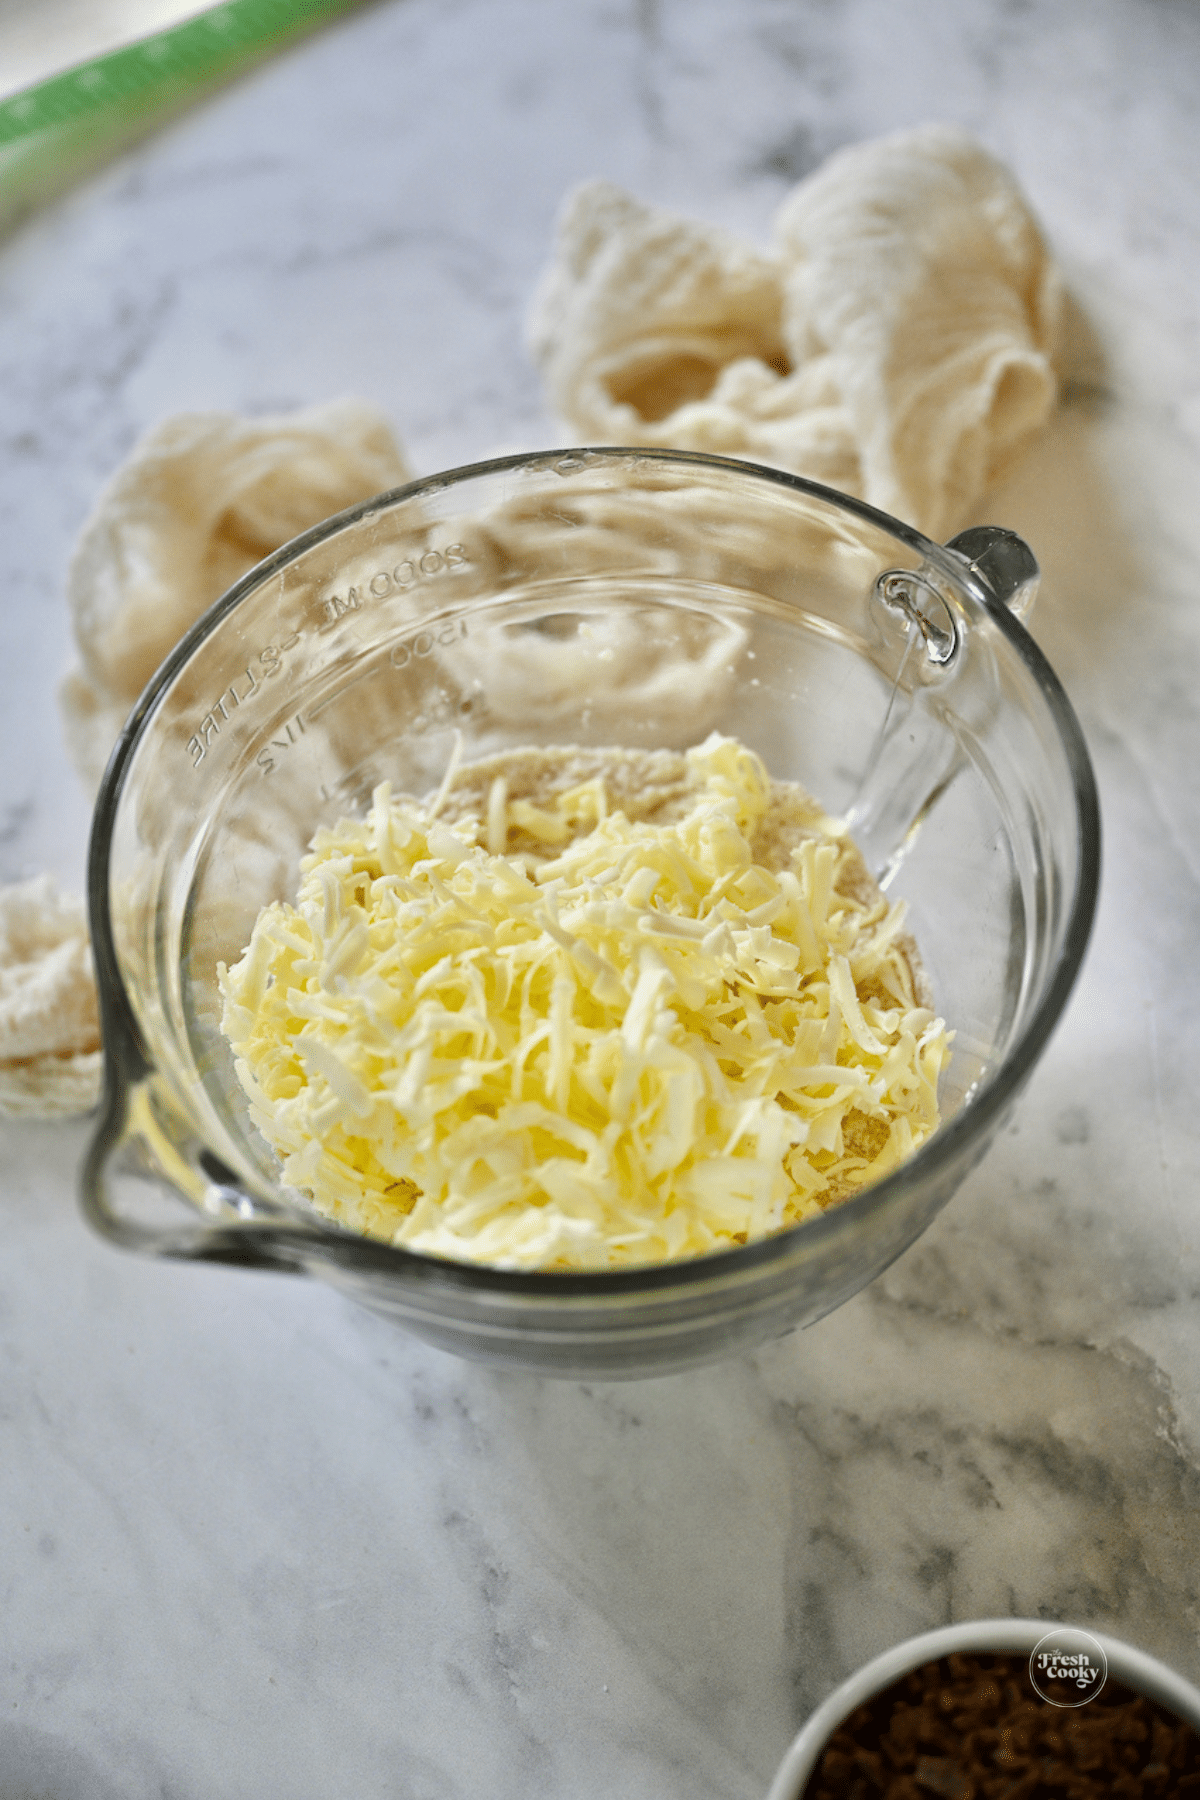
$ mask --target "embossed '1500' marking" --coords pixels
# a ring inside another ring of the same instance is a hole
[[[469,628],[466,619],[459,618],[443,622],[434,628],[424,627],[395,642],[388,653],[392,668],[403,670],[412,660],[430,657],[437,646],[447,647],[469,637]],[[382,671],[379,664],[359,668],[332,690],[311,703],[307,710],[307,721],[311,725],[321,713],[343,701],[348,693],[362,684],[376,678]],[[284,737],[274,737],[255,759],[264,774],[270,774],[278,764],[272,751],[285,752],[305,734],[306,718],[298,714],[284,728]],[[407,720],[407,729],[418,734],[427,727],[429,720],[424,713],[416,713]],[[433,701],[434,713],[439,709],[436,695]],[[446,697],[442,692],[440,699],[444,704]]]

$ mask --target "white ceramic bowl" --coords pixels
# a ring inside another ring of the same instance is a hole
[[[1038,1643],[1057,1628],[1055,1621],[1006,1618],[963,1622],[912,1637],[886,1651],[855,1672],[822,1703],[799,1732],[777,1773],[766,1800],[800,1800],[831,1735],[853,1711],[911,1671],[953,1653],[1002,1653],[1031,1655]],[[1167,1707],[1200,1733],[1200,1690],[1150,1655],[1103,1633],[1080,1627],[1099,1643],[1107,1660],[1107,1676]]]

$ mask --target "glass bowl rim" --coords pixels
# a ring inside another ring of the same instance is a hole
[[[1097,784],[1080,724],[1055,672],[1029,632],[960,555],[876,507],[804,476],[743,459],[700,452],[619,446],[569,446],[484,460],[412,480],[345,509],[299,534],[250,569],[199,616],[152,675],[115,742],[95,802],[88,853],[87,896],[104,1046],[104,1089],[84,1177],[85,1197],[95,1171],[121,1137],[130,1083],[153,1071],[119,967],[109,904],[109,868],[113,828],[130,764],[159,700],[194,653],[253,590],[309,551],[376,513],[472,480],[513,471],[551,470],[566,462],[571,474],[591,460],[702,468],[761,480],[854,516],[907,546],[975,600],[1014,649],[1045,699],[1068,762],[1077,824],[1078,870],[1062,946],[1031,1016],[1002,1062],[980,1084],[969,1102],[893,1172],[821,1214],[752,1242],[686,1259],[597,1271],[528,1271],[439,1258],[362,1236],[317,1215],[270,1216],[207,1226],[248,1242],[303,1243],[318,1260],[323,1253],[345,1267],[522,1299],[605,1297],[705,1286],[722,1277],[747,1277],[794,1254],[801,1231],[807,1244],[848,1230],[852,1221],[868,1219],[920,1180],[932,1178],[1003,1113],[1021,1089],[1059,1020],[1086,953],[1099,892],[1101,827]]]

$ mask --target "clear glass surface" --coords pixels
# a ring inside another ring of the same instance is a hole
[[[1060,1016],[1085,949],[1099,880],[1099,820],[1091,766],[1072,710],[1033,641],[963,556],[814,483],[732,460],[616,449],[512,458],[419,482],[319,526],[252,571],[195,626],[148,687],[116,748],[96,807],[89,896],[107,1055],[106,1098],[81,1183],[87,1216],[112,1239],[153,1253],[317,1273],[432,1342],[457,1352],[567,1376],[648,1374],[722,1355],[823,1315],[871,1280],[923,1230],[984,1152]],[[693,1261],[605,1274],[519,1274],[424,1257],[340,1231],[280,1184],[273,1154],[253,1129],[219,1024],[216,965],[238,959],[263,904],[295,893],[299,860],[317,827],[366,807],[379,780],[418,796],[437,787],[457,742],[465,761],[531,743],[683,749],[716,728],[759,752],[775,779],[798,781],[850,823],[871,867],[908,909],[937,1008],[957,1035],[935,1136],[895,1174],[825,1214],[768,1240]]]

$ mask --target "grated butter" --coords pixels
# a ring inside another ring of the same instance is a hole
[[[813,1215],[891,1170],[933,1132],[949,1034],[930,1008],[902,911],[873,884],[850,837],[797,787],[772,783],[757,755],[716,733],[689,753],[520,751],[457,771],[428,805],[377,788],[369,815],[319,832],[302,867],[298,901],[264,908],[240,963],[220,973],[224,1025],[255,1124],[279,1156],[284,1180],[342,1225],[420,1252],[512,1269],[596,1269],[690,1257],[756,1239]]]

